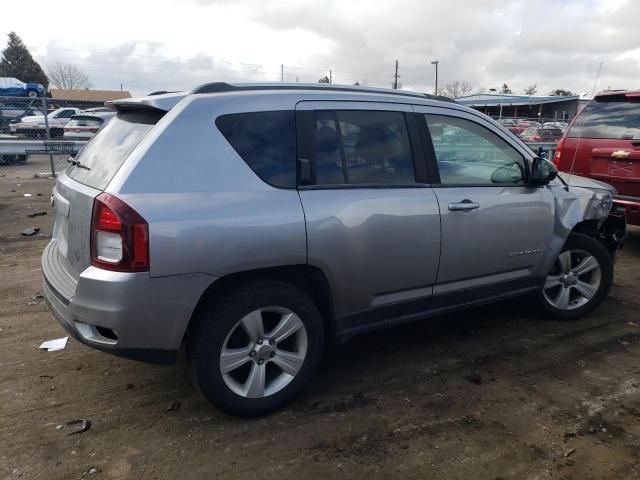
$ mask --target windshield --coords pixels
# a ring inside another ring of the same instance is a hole
[[[70,177],[82,183],[103,191],[125,161],[144,137],[153,127],[165,112],[155,111],[120,112],[101,130],[93,138],[81,151],[76,158],[76,163],[69,166],[66,172]]]
[[[616,95],[597,99],[588,104],[579,115],[567,136],[575,138],[629,139],[640,139],[640,100],[630,101],[624,97]]]

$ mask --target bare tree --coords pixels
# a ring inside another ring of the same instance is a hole
[[[326,74],[325,76],[319,79],[318,82],[319,83],[330,83],[330,80],[328,76]]]
[[[534,85],[531,85],[524,90],[524,93],[527,95],[535,95],[537,91],[537,84],[532,84]]]
[[[473,90],[473,86],[470,82],[457,80],[453,82],[446,84],[438,89],[439,96],[441,95],[452,98],[455,98],[470,94]]]
[[[88,76],[74,65],[72,64],[58,62],[50,65],[47,71],[51,86],[65,90],[78,89],[82,89],[91,87]]]

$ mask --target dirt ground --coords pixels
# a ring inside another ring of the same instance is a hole
[[[88,348],[71,339],[63,352],[38,351],[40,342],[65,335],[40,298],[40,255],[50,236],[53,219],[48,203],[53,180],[33,178],[35,172],[47,171],[48,160],[43,157],[20,166],[0,167],[0,478],[93,479],[253,478],[384,479],[640,479],[640,229],[632,229],[626,246],[617,263],[615,285],[608,299],[597,312],[579,322],[561,323],[541,319],[522,299],[358,337],[327,352],[320,372],[306,391],[289,408],[256,421],[227,417],[208,405],[188,381],[184,365],[161,367],[124,360]],[[66,420],[88,417],[93,424],[88,432],[66,437],[67,428],[58,429]],[[40,233],[26,238],[19,233],[29,227],[40,227]],[[48,212],[45,216],[28,218],[34,212]],[[168,410],[173,401],[180,408]]]

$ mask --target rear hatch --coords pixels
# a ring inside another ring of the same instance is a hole
[[[117,172],[139,143],[165,113],[156,109],[140,109],[120,112],[85,146],[63,174],[59,176],[52,195],[56,214],[54,230],[51,242],[45,251],[43,265],[45,275],[57,290],[68,299],[74,294],[76,281],[82,272],[91,265],[90,252],[90,234],[93,206],[95,197],[103,192]]]
[[[560,164],[562,170],[599,179],[614,186],[620,195],[640,197],[640,92],[628,92],[599,95],[583,109],[568,130],[562,145]]]

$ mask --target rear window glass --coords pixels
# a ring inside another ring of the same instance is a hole
[[[269,111],[222,115],[216,121],[217,126],[226,139],[249,166],[262,180],[273,186],[287,188],[294,188],[296,184],[296,142],[295,115],[293,111]]]
[[[625,139],[640,139],[640,101],[621,100],[617,98],[609,99],[597,99],[588,104],[580,113],[568,134],[569,137],[580,138]]]
[[[104,190],[119,169],[134,149],[165,113],[158,111],[139,111],[137,112],[125,112],[119,113],[101,130],[87,144],[75,158],[83,167],[70,164],[67,173],[70,177],[82,183],[97,189]]]

